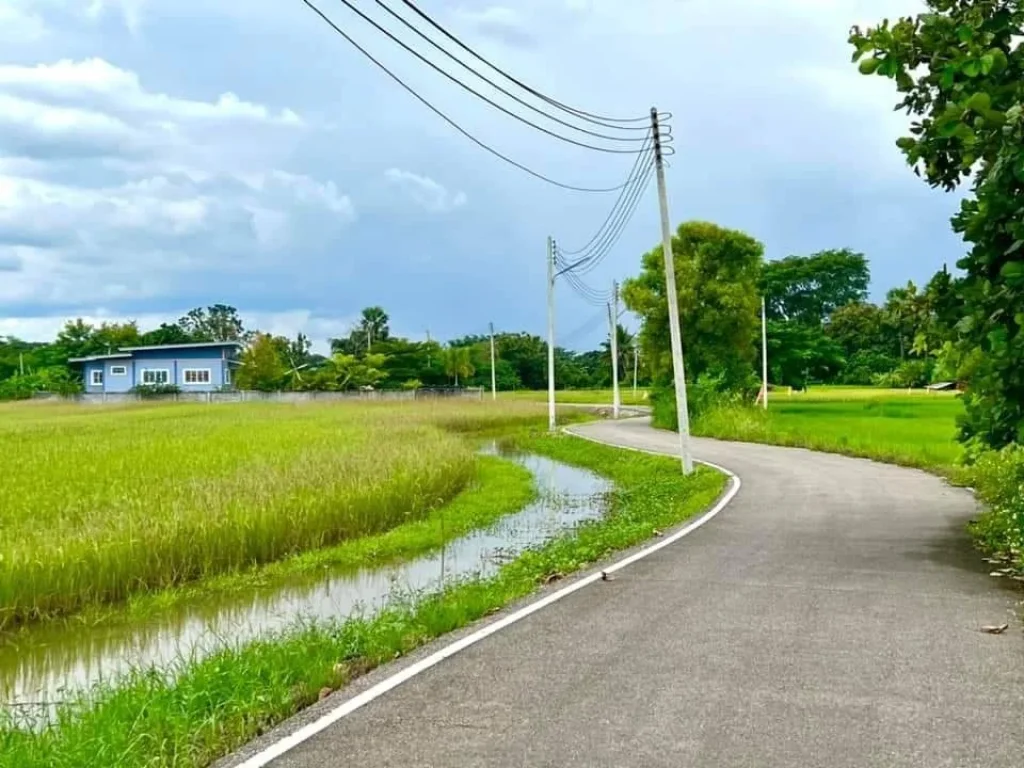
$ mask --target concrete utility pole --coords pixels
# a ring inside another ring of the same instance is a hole
[[[613,419],[619,419],[621,400],[619,386],[619,366],[617,337],[618,303],[618,283],[613,280],[613,297],[608,306],[610,335],[610,349],[612,361],[613,395]]]
[[[548,334],[548,395],[549,431],[555,431],[556,427],[555,392],[554,350],[555,320],[554,316],[555,306],[554,295],[555,273],[555,252],[553,239],[549,236],[547,242],[547,252],[548,272],[547,276]]]
[[[490,335],[490,344],[491,368],[492,400],[496,401],[497,397],[496,382],[496,361],[494,335],[494,328],[493,323],[489,323]]]
[[[768,373],[767,350],[766,313],[766,304],[765,297],[762,296],[761,305],[762,337],[762,365],[763,399],[763,407],[766,411],[768,407]]]
[[[663,156],[657,108],[651,108],[652,131],[655,153],[655,163],[658,188],[666,279],[666,291],[668,306],[677,416],[679,432],[680,451],[683,473],[689,475],[693,469],[689,443],[689,420],[683,355],[672,242],[672,236],[667,197]]]

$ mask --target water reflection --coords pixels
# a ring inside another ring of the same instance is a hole
[[[358,571],[326,570],[316,577],[304,576],[288,583],[206,598],[173,608],[147,621],[119,626],[43,626],[19,636],[17,645],[0,646],[0,701],[27,719],[43,717],[71,691],[87,689],[101,680],[111,680],[135,667],[171,668],[180,659],[197,658],[229,645],[247,641],[306,619],[334,620],[379,609],[393,595],[435,591],[448,580],[493,574],[503,562],[603,514],[609,483],[595,474],[534,455],[509,456],[533,473],[539,492],[538,501],[490,526],[455,540],[436,551],[407,562]]]

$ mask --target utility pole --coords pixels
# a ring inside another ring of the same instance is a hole
[[[547,277],[548,333],[548,391],[549,431],[555,431],[556,427],[555,394],[554,349],[555,320],[554,316],[555,252],[553,239],[549,236],[547,242],[547,254],[548,270]]]
[[[22,377],[25,375],[24,362],[23,353],[19,351],[19,362],[20,374]]]
[[[496,357],[495,352],[494,329],[493,323],[489,323],[490,335],[490,344],[491,368],[492,400],[496,401],[497,397],[496,382]]]
[[[763,407],[766,411],[768,407],[768,373],[767,350],[766,313],[766,301],[764,296],[762,296],[761,305],[762,337],[762,371],[763,393]]]
[[[619,386],[619,366],[617,338],[618,302],[618,283],[613,280],[612,301],[608,304],[610,339],[610,350],[612,361],[613,395],[613,418],[618,419],[620,415],[620,408],[621,400]]]
[[[651,108],[652,134],[655,152],[655,162],[659,199],[665,268],[669,320],[680,450],[683,474],[689,475],[693,470],[689,442],[689,421],[684,364],[672,242],[672,235],[669,214],[664,168],[664,164],[657,108]]]

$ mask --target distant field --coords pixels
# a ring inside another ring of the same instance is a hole
[[[726,408],[713,411],[696,420],[694,434],[725,439],[795,446],[865,457],[949,473],[962,451],[956,440],[956,418],[962,411],[962,403],[958,397],[942,394],[895,394],[890,390],[821,387],[806,394],[789,396],[779,393],[770,398],[767,413],[758,408]]]
[[[0,627],[78,610],[87,605],[119,601],[133,594],[192,581],[385,530],[418,517],[459,492],[475,475],[474,447],[453,433],[543,423],[544,409],[530,403],[450,403],[428,404],[356,404],[136,405],[127,407],[27,404],[0,405],[0,454],[3,458],[3,492],[0,514]]]
[[[612,389],[602,390],[556,390],[556,402],[568,404],[584,404],[611,405],[613,397]],[[547,391],[520,390],[513,392],[499,392],[499,399],[539,402],[546,402],[548,395]],[[635,398],[631,387],[623,387],[620,391],[621,404],[626,405],[648,405],[646,388],[639,388]]]
[[[913,390],[850,386],[810,386],[806,392],[795,391],[790,394],[786,388],[778,389],[771,392],[769,396],[769,402],[776,398],[779,402],[788,401],[829,401],[850,400],[883,399],[889,400],[902,397],[911,398],[947,398],[954,399],[958,393],[954,391],[944,392],[934,392],[923,389],[913,389]]]

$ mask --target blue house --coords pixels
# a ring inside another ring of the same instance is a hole
[[[122,347],[117,353],[70,359],[69,364],[82,366],[85,393],[125,393],[137,387],[174,385],[184,392],[210,392],[232,386],[231,366],[236,364],[242,345],[237,342],[205,342],[197,343],[150,346]]]

